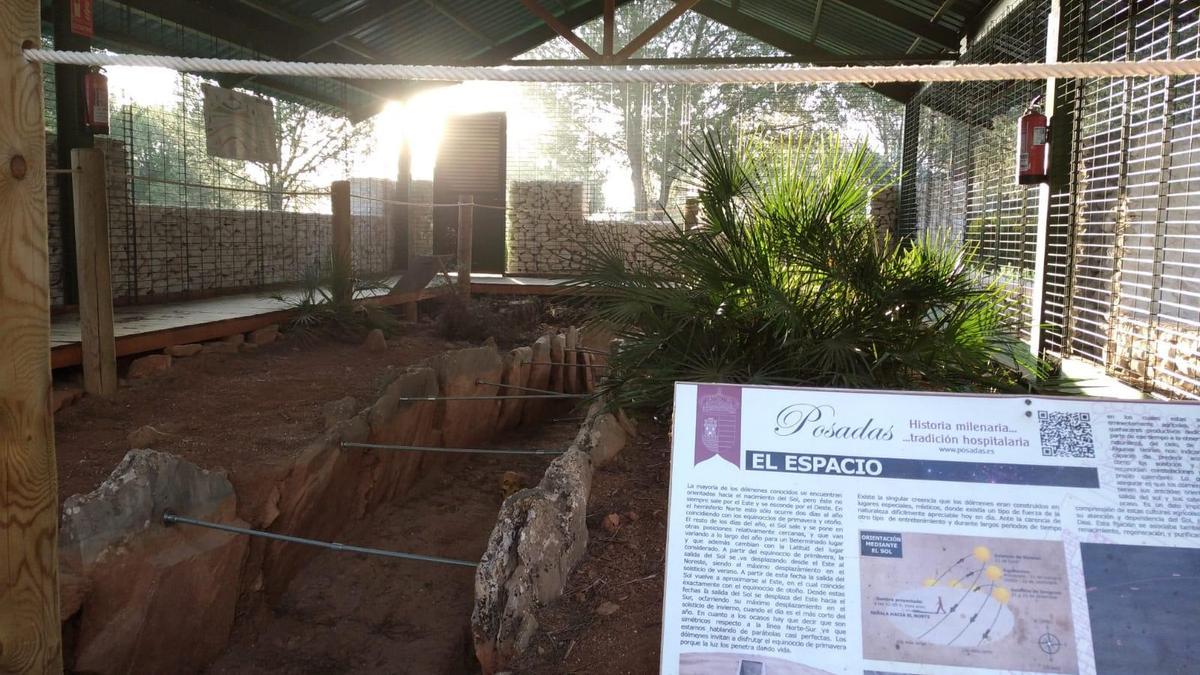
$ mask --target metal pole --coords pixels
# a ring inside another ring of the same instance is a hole
[[[394,558],[476,568],[477,563],[462,560],[391,551],[316,540],[210,522],[177,515],[168,509],[162,516],[164,525],[185,524],[232,533],[318,547],[343,552],[348,552]]]
[[[357,449],[375,449],[420,452],[445,453],[476,454],[521,455],[560,455],[566,451],[554,450],[530,450],[496,449],[450,448],[365,443],[351,442],[342,442],[340,446],[344,449],[350,448]]]
[[[483,380],[476,380],[476,385],[495,386],[514,390],[556,395],[560,393],[550,390],[526,387],[522,386],[492,382]]]

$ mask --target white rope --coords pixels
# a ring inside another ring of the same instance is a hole
[[[26,49],[23,54],[31,62],[94,66],[127,66],[160,67],[181,71],[286,76],[394,80],[543,82],[568,83],[739,84],[762,84],[939,82],[1033,80],[1052,78],[1108,78],[1200,75],[1200,59],[1156,60],[1124,62],[989,64],[951,64],[778,68],[661,69],[620,69],[565,67],[468,67],[380,64],[319,63],[121,54],[34,49]]]

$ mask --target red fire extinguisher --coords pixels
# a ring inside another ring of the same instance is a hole
[[[84,90],[84,123],[94,134],[108,134],[110,130],[109,119],[109,107],[107,77],[98,69],[91,69],[84,76],[83,82]]]
[[[1017,135],[1017,179],[1019,184],[1039,184],[1047,181],[1049,127],[1048,119],[1041,109],[1041,95],[1034,98],[1019,119]]]

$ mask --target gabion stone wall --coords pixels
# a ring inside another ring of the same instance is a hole
[[[869,204],[869,212],[876,225],[881,236],[885,233],[895,236],[897,232],[898,189],[894,186],[889,186],[876,193]]]
[[[428,180],[410,181],[409,192],[408,220],[409,228],[409,249],[410,255],[431,255],[433,251],[433,209],[432,205],[434,193],[433,182]]]
[[[514,181],[509,187],[507,236],[508,240],[508,273],[547,276],[569,276],[583,271],[589,246],[600,240],[619,241],[629,263],[647,263],[650,246],[646,237],[647,233],[672,227],[670,223],[661,221],[643,221],[635,222],[586,219],[583,210],[584,186],[578,182],[542,181]]]

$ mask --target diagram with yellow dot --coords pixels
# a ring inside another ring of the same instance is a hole
[[[860,560],[864,657],[869,659],[994,669],[1064,673],[1078,672],[1065,559],[1062,542],[916,533],[871,533],[872,541],[888,538],[895,542],[887,548],[864,546]]]

